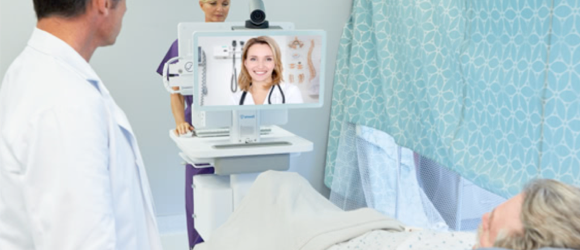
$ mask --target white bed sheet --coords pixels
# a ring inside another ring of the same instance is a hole
[[[471,250],[476,240],[476,234],[473,232],[440,232],[430,231],[400,232],[394,232],[379,230],[375,230],[342,243],[336,244],[326,250],[351,250],[355,249],[376,250],[430,250],[434,249],[457,250]]]
[[[339,242],[343,242],[376,229],[403,231],[403,225],[395,219],[387,217],[372,209],[365,208],[347,212],[341,210],[313,189],[307,181],[296,173],[268,171],[259,175],[240,205],[223,225],[217,229],[205,243],[196,245],[195,250],[323,250]]]

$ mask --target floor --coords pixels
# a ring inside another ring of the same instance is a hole
[[[164,250],[188,250],[187,228],[184,215],[177,215],[173,216],[165,216],[157,217],[157,220],[161,237],[162,244]]]

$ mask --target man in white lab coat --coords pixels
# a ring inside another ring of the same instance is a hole
[[[103,250],[107,249],[130,250],[161,249],[159,235],[155,220],[152,196],[138,146],[130,125],[124,113],[115,103],[105,86],[88,63],[96,48],[113,44],[121,28],[122,19],[126,10],[126,0],[33,0],[38,21],[26,48],[11,65],[6,74],[0,89],[0,250],[40,249],[55,250]]]

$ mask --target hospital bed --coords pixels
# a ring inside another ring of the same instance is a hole
[[[222,226],[218,228],[206,242],[196,246],[194,250],[231,249],[321,249],[340,250],[355,246],[364,246],[382,247],[386,242],[382,242],[375,236],[397,234],[401,239],[401,244],[428,239],[441,243],[444,234],[432,232],[417,232],[411,228],[407,228],[400,222],[392,218],[385,216],[370,208],[364,208],[346,212],[336,206],[312,188],[304,178],[295,173],[271,171],[267,171],[259,175],[255,182],[239,206]],[[469,249],[475,237],[473,233],[460,232],[447,235],[448,239],[461,239],[454,244],[447,244],[447,249]]]
[[[205,243],[198,244],[193,250],[258,250],[262,249],[293,250],[348,250],[355,249],[376,250],[407,249],[405,250],[428,249],[463,250],[472,249],[477,237],[474,232],[440,232],[408,227],[394,219],[383,215],[370,208],[364,208],[346,212],[337,207],[311,187],[305,179],[297,174],[289,172],[268,171],[260,174],[240,204],[223,225],[219,227]],[[566,249],[543,248],[540,250],[564,250]],[[486,250],[503,250],[498,248],[479,248]]]

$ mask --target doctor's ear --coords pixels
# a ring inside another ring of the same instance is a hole
[[[94,0],[92,1],[91,2],[91,7],[98,11],[99,14],[109,15],[108,14],[113,5],[112,0]]]

